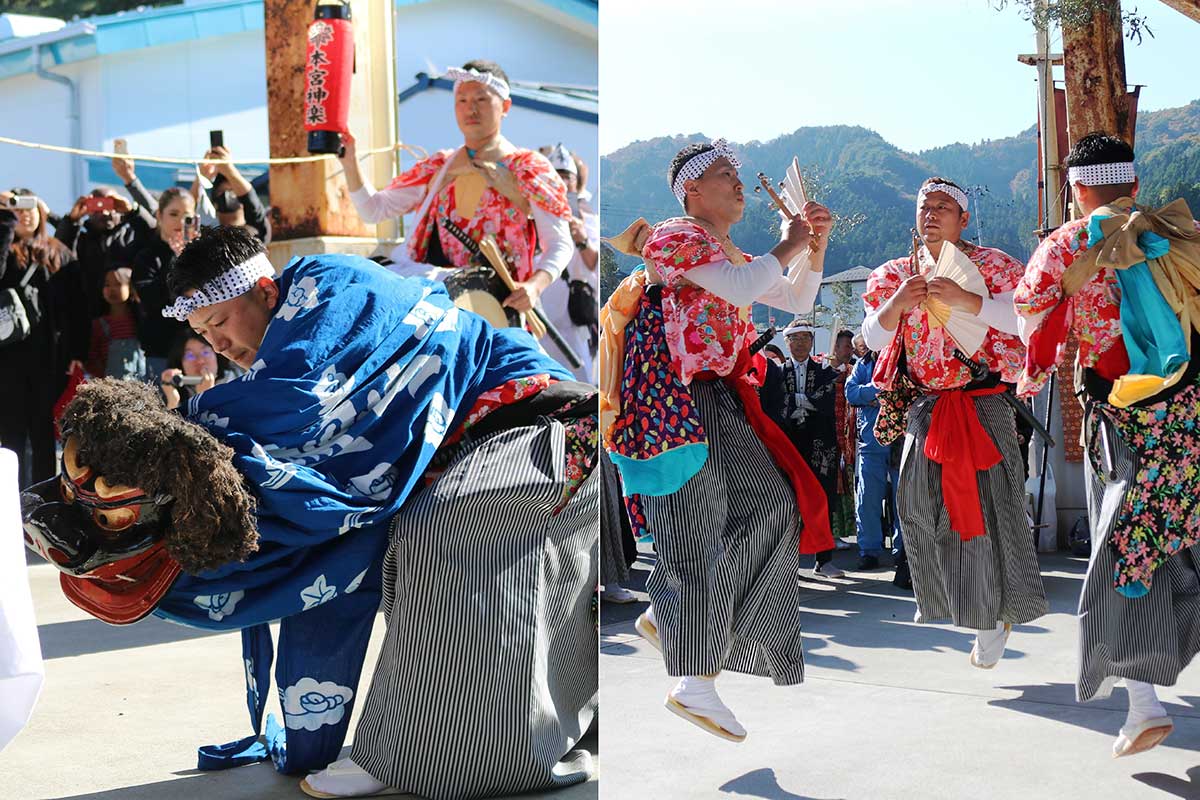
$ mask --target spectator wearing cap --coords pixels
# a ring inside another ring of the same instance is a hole
[[[598,276],[599,216],[588,209],[582,201],[583,189],[580,179],[580,161],[561,143],[540,148],[567,187],[567,199],[572,213],[568,223],[576,252],[562,273],[562,280],[555,281],[542,293],[544,311],[582,361],[582,365],[572,371],[580,381],[595,383],[595,354],[598,342]],[[566,357],[548,337],[542,343],[548,354],[569,368]]]
[[[815,332],[812,326],[797,319],[782,331],[790,356],[781,367],[769,361],[760,396],[763,409],[792,441],[824,489],[833,530],[832,514],[837,505],[837,482],[840,454],[838,449],[835,420],[836,394],[841,388],[838,382],[839,372],[812,357]],[[839,578],[845,574],[833,561],[833,549],[816,553],[813,575],[819,578]]]

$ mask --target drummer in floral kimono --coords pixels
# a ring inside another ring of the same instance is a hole
[[[447,71],[446,76],[454,81],[455,118],[465,140],[461,147],[441,150],[419,161],[379,191],[361,176],[354,138],[344,133],[345,151],[341,159],[351,197],[362,219],[370,224],[416,211],[416,220],[405,242],[392,251],[393,270],[404,276],[444,280],[456,270],[470,265],[470,251],[442,225],[450,220],[478,243],[486,233],[496,237],[518,287],[502,304],[520,311],[528,311],[544,290],[568,265],[576,249],[568,226],[571,215],[565,185],[545,156],[536,151],[515,146],[501,134],[502,121],[512,107],[509,81],[503,69],[492,61],[475,60]]]

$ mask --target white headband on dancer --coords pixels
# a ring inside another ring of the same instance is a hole
[[[789,326],[784,329],[783,334],[786,337],[796,333],[814,333],[813,327],[807,324],[797,323]]]
[[[1118,162],[1080,166],[1073,166],[1068,169],[1068,179],[1070,184],[1080,184],[1088,186],[1132,184],[1135,179],[1134,162]]]
[[[683,164],[672,183],[672,191],[682,206],[685,202],[686,192],[683,185],[686,180],[694,180],[700,178],[711,165],[721,157],[725,157],[735,169],[742,165],[724,137],[711,141],[712,149],[704,151],[692,157]]]
[[[955,186],[944,183],[931,183],[922,187],[919,192],[917,198],[917,205],[919,209],[923,203],[926,196],[931,193],[936,192],[941,192],[949,195],[957,202],[962,210],[966,211],[968,207],[968,199],[966,194],[962,190]]]
[[[163,309],[162,315],[180,321],[186,321],[189,315],[200,309],[241,296],[252,289],[261,277],[275,278],[275,271],[265,253],[259,253],[248,260],[233,267],[207,282],[190,296],[181,296],[170,306]]]
[[[465,69],[457,67],[449,67],[445,75],[455,81],[454,87],[455,91],[462,83],[469,82],[481,83],[493,91],[503,100],[510,100],[510,88],[507,82],[495,74],[474,69]]]

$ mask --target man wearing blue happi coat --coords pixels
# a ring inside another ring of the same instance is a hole
[[[525,331],[498,328],[454,306],[441,285],[396,276],[360,257],[333,255],[294,258],[277,278],[258,240],[236,227],[208,230],[182,252],[167,279],[178,299],[163,312],[189,324],[247,374],[191,398],[185,423],[145,399],[148,389],[106,381],[84,392],[64,417],[63,477],[29,489],[23,499],[27,542],[63,570],[63,592],[75,603],[108,622],[131,622],[149,613],[198,628],[241,629],[252,737],[200,750],[200,768],[217,769],[269,758],[285,773],[310,772],[301,788],[317,797],[359,796],[394,789],[430,797],[486,797],[578,782],[590,773],[587,755],[570,751],[591,722],[596,700],[596,641],[591,609],[598,537],[594,394],[544,355]],[[381,601],[389,626],[349,758],[335,762],[346,736],[371,627]],[[283,724],[270,715],[260,737],[274,661]],[[230,462],[244,481],[231,491],[218,477]],[[267,624],[281,621],[277,647]]]

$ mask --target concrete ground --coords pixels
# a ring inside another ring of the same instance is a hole
[[[0,754],[0,799],[9,800],[294,800],[306,797],[298,787],[298,778],[280,775],[267,763],[218,772],[195,771],[197,746],[236,740],[251,733],[246,707],[240,640],[238,633],[213,633],[149,618],[131,626],[114,627],[95,620],[68,603],[59,589],[58,572],[45,563],[32,563],[29,572],[46,670],[46,683],[29,725]],[[596,800],[599,786],[593,781],[551,793],[523,795],[523,799]],[[366,692],[383,635],[382,615],[378,616],[359,691]],[[589,750],[598,763],[596,726],[579,746]],[[267,708],[279,718],[278,702],[272,699]],[[361,704],[356,704],[351,738]]]
[[[1040,558],[1052,612],[1033,623],[1015,628],[1004,660],[990,672],[967,664],[973,636],[954,627],[916,625],[913,595],[890,585],[891,569],[851,574],[839,581],[804,581],[802,600],[807,682],[797,687],[773,687],[769,680],[727,673],[717,681],[720,694],[750,733],[744,743],[732,744],[705,733],[662,709],[662,701],[675,680],[666,676],[660,655],[634,633],[633,622],[645,603],[603,608],[601,636],[601,703],[604,710],[606,770],[600,792],[604,800],[745,797],[772,800],[1013,799],[1068,798],[1131,800],[1138,798],[1200,798],[1200,664],[1184,672],[1177,687],[1160,691],[1160,698],[1175,721],[1175,730],[1158,749],[1114,761],[1110,747],[1124,718],[1127,697],[1121,687],[1107,700],[1081,705],[1073,700],[1077,639],[1074,612],[1086,564],[1083,560],[1056,554]],[[645,550],[635,569],[634,587],[640,597],[654,556]],[[857,552],[844,550],[835,557],[840,567],[854,568]]]

